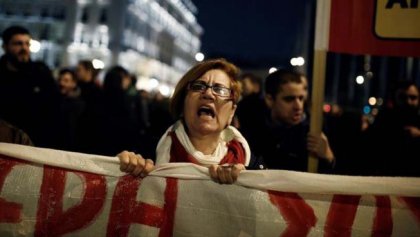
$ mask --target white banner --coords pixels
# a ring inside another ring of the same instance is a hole
[[[221,185],[209,180],[207,169],[191,164],[165,164],[142,180],[120,173],[117,158],[0,143],[0,236],[235,236],[420,236],[420,178],[359,177],[324,175],[286,171],[243,171],[235,185]]]

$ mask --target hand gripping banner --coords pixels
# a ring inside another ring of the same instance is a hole
[[[234,237],[263,236],[345,236],[420,236],[420,178],[360,177],[325,175],[277,170],[263,171],[243,171],[235,185],[221,185],[211,181],[206,168],[186,163],[167,164],[157,168],[151,175],[141,180],[120,172],[117,158],[0,143],[0,236],[172,236],[230,236]]]

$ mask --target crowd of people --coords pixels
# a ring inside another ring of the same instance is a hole
[[[158,94],[152,99],[148,91],[136,91],[135,84],[136,78],[127,69],[120,66],[113,66],[105,72],[103,83],[97,83],[98,72],[89,60],[82,60],[73,68],[59,69],[56,79],[44,63],[31,61],[29,46],[31,37],[28,30],[19,26],[11,26],[2,33],[4,55],[0,59],[0,141],[51,148],[119,157],[122,170],[137,176],[146,176],[157,165],[170,162],[189,162],[208,167],[211,178],[220,183],[233,183],[241,171],[247,169],[282,169],[306,172],[309,154],[319,159],[319,173],[359,175],[420,176],[414,164],[420,139],[419,90],[415,83],[406,80],[397,85],[392,103],[379,113],[373,124],[367,126],[361,113],[354,111],[343,111],[337,116],[326,120],[324,132],[312,135],[309,131],[308,79],[303,75],[290,69],[281,69],[268,75],[264,80],[250,73],[242,74],[235,65],[223,59],[209,59],[195,65],[180,79],[171,98],[165,98]]]

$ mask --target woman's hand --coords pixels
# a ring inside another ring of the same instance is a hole
[[[121,171],[129,173],[136,177],[141,176],[139,177],[144,177],[149,174],[153,169],[154,171],[154,163],[152,160],[148,159],[144,159],[141,155],[133,153],[134,152],[123,151],[117,155],[120,161],[120,169]]]
[[[243,170],[245,170],[245,166],[242,164],[227,164],[225,165],[211,165],[209,168],[209,172],[211,177],[214,181],[219,183],[222,184],[230,184],[234,183],[237,179],[239,175],[239,173]]]

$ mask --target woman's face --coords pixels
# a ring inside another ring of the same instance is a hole
[[[197,91],[190,89],[188,91],[184,103],[184,110],[183,110],[185,122],[190,136],[217,135],[228,125],[229,125],[233,117],[236,107],[230,97],[221,97],[213,93],[213,88],[207,88],[203,91]],[[231,80],[224,71],[217,69],[213,69],[208,71],[194,82],[201,82],[213,86],[219,86],[231,89]]]

